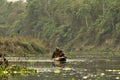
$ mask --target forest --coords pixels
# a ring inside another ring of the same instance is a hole
[[[83,52],[91,52],[91,51],[95,53],[99,52],[101,53],[106,52],[106,54],[119,54],[120,48],[120,0],[28,0],[24,3],[22,0],[15,2],[7,2],[7,0],[0,0],[0,49],[3,50],[7,50],[9,54],[10,53],[17,53],[17,50],[21,50],[23,54],[24,52],[29,53],[33,51],[32,53],[44,53],[53,51],[55,47],[59,47],[65,51],[66,52],[82,53]],[[6,49],[4,48],[9,45],[10,46]],[[11,48],[9,47],[12,46]]]

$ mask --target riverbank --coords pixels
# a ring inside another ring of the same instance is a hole
[[[36,55],[41,54],[45,54],[47,50],[47,49],[43,41],[35,39],[28,38],[18,37],[0,37],[0,52],[6,55],[7,56],[27,56],[34,55],[38,54]]]
[[[15,37],[0,37],[0,52],[4,53],[7,56],[18,56],[16,57],[21,56],[21,57],[28,56],[36,56],[41,57],[41,56],[45,57],[49,58],[47,57],[51,58],[53,50],[52,52],[52,48],[50,51],[47,49],[51,49],[47,47],[49,46],[46,46],[46,43],[40,40],[31,38]],[[97,56],[120,56],[120,48],[119,46],[112,48],[114,47],[101,46],[97,46],[93,48],[89,48],[84,46],[82,50],[74,51],[76,50],[66,51],[63,47],[63,51],[66,55],[67,56],[76,56],[80,55],[79,56],[83,55],[86,56],[90,55]],[[45,55],[42,55],[43,54]]]

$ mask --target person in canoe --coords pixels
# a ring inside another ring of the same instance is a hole
[[[63,51],[58,48],[57,47],[53,53],[52,58],[53,59],[56,61],[66,61],[66,58],[63,52]]]
[[[7,59],[5,57],[3,53],[1,51],[0,54],[0,66],[3,66],[8,67],[9,64]]]

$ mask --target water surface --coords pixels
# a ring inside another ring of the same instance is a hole
[[[21,75],[17,74],[11,75],[7,75],[4,77],[3,78],[7,78],[2,80],[56,80],[60,79],[58,80],[120,80],[120,57],[79,57],[81,58],[71,59],[67,59],[67,62],[63,64],[59,64],[59,62],[55,63],[50,59],[46,60],[45,59],[33,58],[8,58],[11,65],[12,64],[13,64],[25,66],[29,68],[33,68],[37,70],[37,73],[35,74]],[[1,77],[1,80],[3,79]]]

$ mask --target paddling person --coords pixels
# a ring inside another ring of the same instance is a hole
[[[5,67],[5,68],[9,66],[8,60],[3,56],[4,61],[3,62],[3,63]]]
[[[52,58],[53,59],[59,61],[66,61],[66,58],[63,52],[63,51],[58,48],[57,47],[53,53]]]
[[[65,57],[63,51],[61,49],[59,52],[59,57]]]
[[[5,66],[5,68],[9,65],[8,61],[5,57],[4,54],[0,52],[0,65]]]
[[[54,58],[59,57],[60,51],[59,47],[58,49],[57,47],[53,53],[52,58]]]
[[[0,65],[2,65],[4,61],[3,55],[4,57],[4,55],[1,51],[0,53]]]

